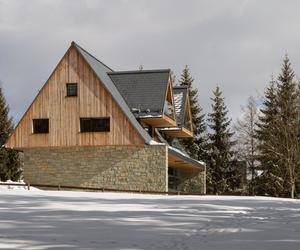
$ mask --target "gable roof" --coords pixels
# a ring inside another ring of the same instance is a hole
[[[92,69],[99,79],[100,79],[104,86],[111,95],[116,102],[124,113],[125,115],[136,130],[141,136],[144,139],[145,143],[150,144],[150,143],[152,139],[150,136],[142,127],[138,122],[131,111],[130,110],[127,104],[122,96],[111,79],[108,75],[108,73],[112,73],[114,71],[113,70],[104,64],[74,42],[72,42],[72,44],[79,52]]]
[[[176,116],[177,126],[181,128],[182,127],[184,126],[185,115],[186,107],[186,100],[188,89],[188,87],[186,86],[176,86],[174,87],[173,88],[174,102],[175,106]]]
[[[161,116],[163,113],[166,97],[169,77],[170,73],[170,69],[164,69],[162,70],[148,70],[126,71],[109,72],[108,74],[114,83],[118,90],[124,98],[131,110],[131,111],[135,113],[136,117],[151,116]]]

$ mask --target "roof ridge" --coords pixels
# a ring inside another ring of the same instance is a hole
[[[83,49],[79,46],[77,46],[72,43],[72,44],[78,51],[85,61],[91,68],[105,88],[109,92],[116,103],[120,108],[129,121],[139,134],[146,144],[150,144],[150,142],[152,139],[148,133],[143,128],[138,122],[133,114],[130,109],[124,98],[112,80],[109,76],[107,71],[108,67],[107,67],[89,53]]]
[[[108,74],[132,74],[149,73],[155,73],[166,72],[170,72],[170,69],[155,69],[151,70],[132,70],[122,71],[118,71],[108,72]]]
[[[72,41],[71,45],[77,46],[78,47],[90,56],[92,57],[107,68],[113,72],[115,71],[101,61],[94,56],[79,45],[73,41]]]

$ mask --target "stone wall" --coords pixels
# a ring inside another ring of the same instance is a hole
[[[206,171],[199,171],[199,172],[183,170],[179,170],[178,172],[179,182],[178,190],[183,192],[187,192],[196,193],[206,194]]]
[[[167,175],[167,155],[166,146],[162,145],[148,146],[108,146],[86,147],[43,148],[28,149],[24,150],[24,177],[26,182],[36,184],[60,185],[90,187],[119,189],[126,190],[160,191],[164,192],[167,191],[168,182]]]

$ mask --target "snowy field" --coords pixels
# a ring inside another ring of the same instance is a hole
[[[0,249],[142,249],[155,250],[214,249],[231,250],[235,249],[252,250],[268,249],[273,250],[300,249],[300,201],[285,199],[250,197],[176,196],[107,193],[66,192],[62,191],[29,191],[18,189],[8,190],[0,187]]]

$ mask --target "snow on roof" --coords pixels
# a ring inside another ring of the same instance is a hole
[[[158,142],[154,140],[151,140],[149,143],[149,145],[167,145],[164,143]]]
[[[174,101],[176,113],[180,114],[181,112],[182,105],[183,93],[181,92],[182,93],[174,94]]]
[[[186,102],[187,90],[188,92],[187,86],[176,86],[174,87],[173,88],[174,102],[175,108],[177,125],[178,127],[182,127],[184,123],[185,111]]]
[[[199,161],[192,158],[188,155],[183,152],[177,148],[170,146],[168,146],[169,150],[172,152],[174,152],[179,155],[183,158],[190,162],[195,164],[195,163],[199,165],[204,168],[205,171],[206,165],[203,161]]]

